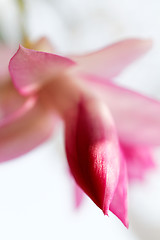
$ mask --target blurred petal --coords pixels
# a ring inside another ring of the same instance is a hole
[[[124,225],[128,228],[128,206],[127,189],[128,185],[127,172],[126,164],[124,159],[122,155],[120,163],[120,173],[118,183],[109,209],[121,220]]]
[[[69,175],[73,183],[73,187],[74,201],[74,205],[76,209],[79,209],[81,207],[84,197],[84,193],[80,187],[79,187],[75,181],[71,172],[70,169],[68,169]]]
[[[150,49],[152,45],[152,41],[151,40],[129,39],[128,40],[124,40],[117,43],[111,45],[101,50],[87,55],[71,57],[71,58],[77,62],[79,67],[82,72],[93,75],[103,77],[110,79],[118,75],[121,71],[138,58],[142,56],[144,54]]]
[[[135,180],[144,180],[144,178],[146,174],[147,171],[156,167],[156,165],[154,161],[152,152],[150,148],[144,147],[138,147],[121,144],[121,148],[123,152],[124,156],[126,160],[127,166],[128,177],[130,181]]]
[[[11,83],[10,81],[9,83],[5,84],[0,87],[0,127],[10,123],[22,115],[27,111],[34,106],[36,101],[36,97],[34,96],[33,96],[29,98],[25,98],[21,96],[20,96]]]
[[[54,123],[54,119],[52,114],[42,107],[42,105],[35,105],[35,106],[19,118],[17,119],[11,124],[6,125],[0,128],[0,162],[6,161],[20,156],[30,151],[46,140],[48,138],[49,138],[52,133]]]
[[[57,76],[57,74],[61,73],[69,68],[75,64],[73,61],[67,58],[63,57],[53,54],[44,52],[36,51],[29,49],[23,48],[25,47],[20,46],[17,52],[10,61],[9,65],[9,69],[13,82],[15,86],[23,95],[27,95],[36,91],[49,81],[53,80],[54,79],[52,78]]]
[[[31,46],[30,48],[36,50],[36,51],[40,51],[44,52],[53,53],[54,51],[54,49],[51,43],[48,39],[49,38],[43,37],[41,37],[41,38],[36,41],[37,42],[33,42],[32,41]]]
[[[78,184],[84,191],[95,203],[106,215],[111,201],[117,184],[119,173],[119,148],[117,140],[117,136],[115,130],[110,114],[104,104],[97,100],[89,99],[84,99],[82,98],[79,104],[74,109],[70,109],[66,119],[65,136],[66,150],[68,162],[73,176]]]
[[[152,146],[160,144],[160,102],[144,96],[140,94],[135,92],[116,85],[116,84],[110,82],[106,82],[105,80],[98,78],[89,76],[85,78],[90,81],[92,85],[97,93],[99,90],[100,95],[105,99],[106,103],[110,110],[115,121],[117,130],[121,141],[130,145]]]
[[[0,85],[6,81],[7,80],[8,82],[9,77],[9,73],[8,69],[9,61],[11,57],[13,54],[12,52],[7,46],[3,45],[0,44]]]
[[[82,81],[78,81],[77,76],[75,76],[68,74],[61,74],[53,81],[46,85],[39,91],[39,95],[45,103],[47,105],[52,109],[56,110],[59,115],[60,115],[63,119],[67,113],[68,115],[68,109],[72,108],[76,104],[78,103],[81,95],[81,92],[84,92],[84,86],[82,90]]]
[[[74,187],[75,199],[75,207],[78,208],[80,207],[83,201],[84,196],[84,192],[82,190],[77,184],[78,183],[74,183]]]

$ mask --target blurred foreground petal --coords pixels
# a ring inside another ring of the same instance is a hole
[[[9,74],[8,67],[10,58],[12,57],[13,53],[7,46],[0,44],[0,85],[7,80],[8,80],[9,76]]]
[[[35,105],[36,99],[35,95],[29,98],[26,98],[22,96],[21,97],[13,86],[11,82],[9,82],[5,84],[1,86],[0,91],[0,127],[1,127],[12,122],[13,121],[17,118],[24,114],[31,108]]]
[[[152,169],[156,167],[156,165],[154,161],[153,154],[151,149],[146,147],[140,147],[130,146],[125,144],[121,144],[121,148],[125,157],[127,165],[127,167],[128,177],[130,181],[140,180],[144,180],[146,173],[149,169]]]
[[[116,85],[115,83],[107,82],[103,79],[95,77],[89,76],[85,78],[92,82],[92,86],[96,89],[96,93],[99,89],[100,96],[102,96],[110,110],[114,119],[119,136],[121,141],[129,145],[154,146],[160,144],[160,102],[144,96],[140,94],[135,92]]]
[[[54,52],[54,49],[51,43],[46,37],[43,37],[34,42],[32,42],[30,48],[37,51],[52,53]]]
[[[74,187],[75,199],[75,207],[78,208],[80,207],[83,201],[84,196],[84,192],[82,190],[77,184],[78,183],[74,183]]]
[[[87,55],[71,57],[71,58],[77,62],[80,71],[85,73],[87,74],[91,74],[97,76],[104,77],[108,79],[110,79],[118,75],[122,71],[130,64],[134,61],[139,58],[144,54],[150,49],[152,45],[152,41],[151,40],[129,39],[128,40],[124,40],[111,45],[101,50]]]
[[[0,128],[0,162],[6,161],[11,159],[16,158],[30,151],[37,146],[42,143],[50,137],[53,131],[53,127],[55,123],[54,121],[53,114],[52,114],[42,107],[42,105],[38,105],[36,104],[33,108],[28,111],[23,115],[10,124],[4,126]]]

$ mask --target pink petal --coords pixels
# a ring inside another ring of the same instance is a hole
[[[78,77],[71,74],[61,74],[53,81],[48,84],[39,91],[39,95],[43,101],[44,102],[52,109],[56,110],[59,115],[63,118],[68,114],[68,110],[73,107],[78,103],[81,95],[81,92],[84,92],[84,85],[82,89],[82,81],[78,81],[80,80],[76,78]]]
[[[9,61],[10,59],[13,54],[11,50],[11,48],[10,50],[7,46],[3,45],[0,44],[0,85],[6,81],[8,81],[9,77],[9,73],[8,68]]]
[[[52,53],[54,52],[54,49],[51,43],[48,39],[49,38],[43,37],[42,37],[35,42],[31,43],[32,50],[33,49],[37,51]]]
[[[63,72],[75,64],[73,61],[67,58],[59,56],[54,54],[42,52],[24,48],[24,47],[20,46],[17,52],[10,61],[9,66],[9,70],[14,84],[21,94],[26,95],[27,95],[36,91],[43,85],[57,77],[57,75]]]
[[[151,149],[146,147],[139,147],[131,146],[121,143],[121,148],[123,152],[124,156],[126,160],[127,166],[128,177],[130,181],[137,180],[144,180],[144,178],[148,170],[152,169],[156,167]]]
[[[128,206],[127,189],[128,185],[127,172],[126,164],[123,156],[122,155],[121,159],[119,180],[117,186],[111,203],[109,209],[121,220],[124,225],[128,228]]]
[[[96,92],[99,92],[100,97],[102,97],[105,101],[110,110],[115,121],[119,136],[121,141],[130,145],[152,146],[160,144],[160,102],[144,96],[135,92],[116,85],[110,82],[106,82],[105,79],[95,77],[91,76],[87,76],[86,78],[90,83]]]
[[[49,112],[41,105],[35,105],[35,106],[20,117],[15,120],[12,124],[8,124],[0,128],[0,162],[6,161],[20,156],[30,151],[46,140],[52,134],[54,121],[53,116],[50,112]]]
[[[11,83],[12,82],[8,82],[8,83],[2,85],[0,89],[0,127],[1,127],[12,122],[13,121],[17,118],[18,118],[35,105],[36,99],[35,95],[29,98],[25,98],[19,95],[18,93]]]
[[[73,183],[73,187],[74,199],[75,208],[78,209],[81,207],[84,197],[84,193],[80,187],[79,187],[75,181],[71,172],[69,168],[68,170],[70,171],[68,171],[70,178],[71,179]]]
[[[77,210],[82,204],[84,196],[84,192],[82,190],[77,184],[76,182],[74,185],[75,200],[75,206]]]
[[[68,162],[72,173],[77,183],[84,191],[95,203],[105,214],[107,214],[110,202],[111,202],[116,186],[118,180],[119,170],[119,148],[113,122],[109,113],[106,107],[102,103],[97,100],[89,99],[85,99],[83,97],[77,107],[68,111],[68,115],[66,120],[65,135],[66,150]]]
[[[138,58],[142,56],[150,49],[152,45],[152,41],[151,40],[129,39],[128,40],[124,40],[117,43],[111,45],[99,51],[87,55],[81,56],[76,56],[71,58],[77,62],[79,66],[79,70],[85,73],[86,74],[91,74],[97,76],[104,77],[108,79],[112,78],[119,74],[126,67]]]

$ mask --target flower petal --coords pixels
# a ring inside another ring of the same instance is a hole
[[[45,86],[38,93],[43,102],[50,107],[50,108],[55,110],[59,114],[61,118],[65,118],[65,115],[68,114],[68,109],[69,109],[75,106],[79,101],[81,94],[81,92],[83,92],[87,91],[82,81],[81,81],[75,76],[71,74],[60,74],[56,79]]]
[[[32,42],[31,45],[31,49],[38,51],[52,53],[54,53],[54,49],[51,43],[48,38],[44,37],[41,37],[41,38],[36,41],[37,42]]]
[[[79,209],[81,207],[84,197],[84,193],[80,187],[79,187],[75,181],[73,176],[69,168],[68,170],[69,176],[72,182],[74,183],[72,184],[73,186],[74,203],[75,209]]]
[[[107,109],[103,103],[97,100],[89,99],[84,99],[84,96],[76,108],[70,110],[66,119],[65,134],[66,151],[68,162],[72,173],[77,183],[84,191],[95,203],[106,215],[111,201],[115,190],[118,179],[119,173],[119,149],[117,137],[113,123],[110,114]]]
[[[68,58],[63,57],[53,54],[44,52],[36,51],[29,49],[23,48],[25,47],[20,46],[17,52],[10,61],[9,65],[9,69],[13,82],[15,86],[21,94],[26,95],[30,94],[38,90],[43,85],[57,76],[57,74],[61,73],[69,68],[75,64],[73,61]]]
[[[24,114],[19,118],[16,119],[12,124],[8,124],[0,128],[0,162],[6,161],[20,156],[30,151],[46,140],[48,138],[49,138],[52,132],[53,128],[54,120],[53,115],[49,112],[41,105],[35,105],[35,106]]]
[[[78,209],[81,205],[83,201],[84,196],[84,192],[82,190],[77,184],[78,183],[74,183],[74,188],[75,202],[75,208]]]
[[[8,67],[9,61],[11,57],[13,54],[12,52],[7,46],[3,45],[0,44],[0,85],[4,83],[7,79],[7,82],[9,78],[9,74]]]
[[[120,166],[120,173],[118,183],[109,209],[121,220],[124,225],[128,228],[128,206],[127,189],[128,185],[127,172],[126,163],[123,156],[121,157]]]
[[[128,177],[130,181],[140,180],[144,180],[145,176],[147,171],[156,167],[156,165],[154,161],[152,151],[150,148],[144,147],[137,147],[128,145],[121,143],[121,148],[123,152],[124,156],[126,160],[127,166]]]
[[[144,54],[150,49],[152,45],[152,41],[151,40],[129,39],[128,40],[124,40],[117,43],[111,45],[101,50],[87,55],[71,57],[71,58],[77,62],[79,66],[79,70],[85,73],[86,74],[91,74],[109,79],[113,78],[114,77],[120,73],[121,71],[135,60],[140,57]]]
[[[160,102],[144,96],[135,92],[116,85],[116,84],[110,82],[106,82],[105,79],[95,77],[91,76],[87,76],[86,79],[91,83],[90,87],[93,87],[97,93],[99,91],[100,95],[105,101],[110,110],[115,121],[119,136],[121,141],[130,145],[153,146],[160,144]]]
[[[13,86],[11,82],[7,82],[9,83],[3,84],[0,88],[0,127],[10,123],[22,115],[31,108],[35,105],[36,100],[36,96],[33,96],[29,98],[21,97]]]

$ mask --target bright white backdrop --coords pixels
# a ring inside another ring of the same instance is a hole
[[[44,239],[51,240],[55,239],[59,240],[66,239],[117,239],[133,239],[156,240],[160,239],[160,173],[159,169],[149,175],[145,183],[132,186],[130,190],[130,229],[126,230],[117,218],[115,218],[111,213],[109,218],[103,216],[101,212],[87,197],[83,206],[78,212],[74,210],[73,189],[73,183],[68,176],[63,146],[63,128],[52,139],[34,151],[16,160],[9,162],[0,165],[0,239],[5,240],[27,240]],[[91,0],[45,0],[26,0],[27,6],[27,28],[32,40],[43,35],[47,35],[57,48],[59,52],[73,52],[75,53],[88,51],[102,47],[111,42],[127,37],[139,37],[152,38],[154,41],[154,48],[147,56],[132,66],[120,76],[117,80],[122,84],[156,97],[160,97],[160,4],[159,0],[123,0],[119,1],[113,0]],[[14,0],[0,0],[0,28],[8,42],[18,45],[19,31],[18,14],[16,10]],[[156,157],[158,164],[158,153]]]

